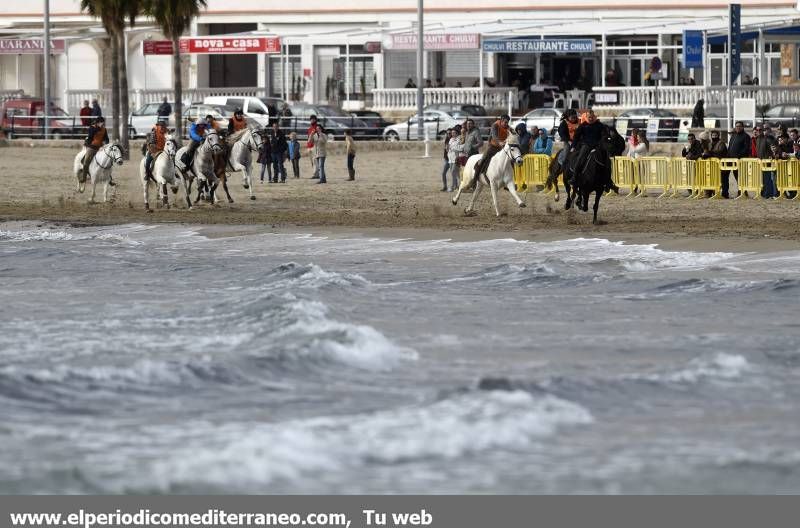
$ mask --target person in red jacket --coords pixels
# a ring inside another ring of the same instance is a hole
[[[312,150],[314,149],[314,144],[312,140],[312,136],[316,133],[318,129],[317,116],[312,114],[309,119],[310,119],[310,126],[307,132],[307,149]],[[316,166],[316,161],[313,155],[310,156],[314,170],[311,179],[319,179],[319,169],[317,165]]]
[[[92,110],[87,99],[83,101],[83,106],[80,110],[80,114],[82,126],[87,127],[91,126],[91,120]]]

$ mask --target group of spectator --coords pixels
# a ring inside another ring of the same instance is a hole
[[[737,121],[731,134],[727,145],[721,140],[719,131],[703,132],[699,139],[692,133],[688,134],[687,143],[682,151],[682,157],[692,160],[715,158],[733,158],[737,159],[750,158],[782,160],[794,159],[800,159],[800,139],[797,129],[787,130],[781,125],[775,134],[769,124],[757,125],[753,128],[752,136],[745,131],[743,122]],[[767,198],[776,198],[780,195],[777,190],[774,171],[765,171],[761,174],[763,178],[762,197]],[[722,197],[729,198],[729,174],[722,177]],[[732,170],[734,177],[738,180],[738,172]]]
[[[97,99],[93,99],[90,107],[89,100],[84,100],[82,108],[80,110],[79,114],[81,118],[81,123],[83,127],[89,127],[100,117],[102,117],[102,110]]]
[[[287,176],[284,164],[287,160],[291,162],[294,178],[300,178],[300,171],[301,147],[295,132],[291,132],[287,138],[277,121],[272,124],[272,131],[262,131],[263,142],[259,154],[258,161],[262,166],[260,179],[263,184],[265,171],[267,175],[267,181],[273,183],[285,183]],[[312,179],[317,179],[319,184],[327,183],[325,164],[327,157],[327,145],[330,139],[322,124],[318,123],[317,117],[313,115],[310,118],[310,126],[307,132],[308,139],[306,145],[313,169]],[[348,181],[355,181],[355,169],[354,165],[356,149],[351,130],[346,130],[345,135],[348,175]]]

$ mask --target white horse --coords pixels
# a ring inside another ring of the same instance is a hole
[[[153,179],[147,177],[145,167],[146,156],[142,158],[139,169],[140,177],[143,187],[145,210],[151,211],[149,204],[149,188],[151,183],[155,183],[158,189],[158,198],[164,206],[169,207],[169,198],[167,188],[167,184],[171,187],[174,194],[178,193],[178,182],[176,178],[175,162],[175,158],[178,147],[177,143],[172,134],[167,134],[164,150],[158,154],[153,162],[152,171]]]
[[[104,183],[103,201],[108,202],[108,191],[113,165],[122,165],[123,161],[123,156],[121,148],[117,143],[110,143],[100,148],[90,164],[88,170],[92,185],[92,193],[89,203],[95,203],[96,187],[98,183]],[[83,169],[83,159],[87,152],[87,148],[85,145],[75,157],[73,167],[76,178],[78,182],[77,187],[78,192],[84,192],[85,188],[85,180],[82,173]]]
[[[241,171],[243,175],[243,187],[248,190],[251,201],[256,199],[253,193],[252,181],[251,177],[252,157],[251,153],[259,151],[263,144],[263,139],[261,135],[251,128],[247,128],[235,134],[229,138],[233,141],[228,158],[228,165],[225,171],[233,173]]]
[[[508,137],[504,147],[490,159],[486,172],[495,210],[496,216],[500,216],[497,198],[497,192],[504,187],[506,187],[520,208],[526,207],[525,202],[521,199],[516,191],[514,180],[514,165],[523,165],[523,156],[519,146],[518,136],[513,134]],[[468,159],[462,174],[460,186],[456,194],[452,199],[452,203],[456,206],[463,190],[469,187],[473,178],[475,165],[481,158],[482,154],[475,154]],[[465,214],[470,215],[476,214],[474,208],[475,203],[484,185],[483,181],[479,178],[469,205],[465,209]]]
[[[181,148],[176,155],[175,166],[178,174],[183,182],[188,208],[193,208],[190,196],[192,183],[196,175],[198,181],[198,197],[195,203],[199,202],[200,196],[201,184],[205,186],[208,195],[208,199],[215,204],[217,200],[214,191],[219,182],[215,171],[215,157],[223,152],[223,147],[220,142],[218,133],[214,130],[207,130],[204,135],[205,140],[196,150],[194,159],[190,162],[193,166],[194,172],[182,162],[182,156],[188,150],[188,146]]]

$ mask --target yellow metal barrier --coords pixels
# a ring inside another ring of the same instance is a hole
[[[754,158],[744,158],[739,160],[738,167],[738,183],[739,189],[742,193],[737,199],[743,197],[747,193],[751,194],[759,200],[763,184],[761,160]]]
[[[523,164],[520,166],[515,166],[515,170],[514,177],[517,190],[523,192],[529,192],[535,190],[537,186],[545,186],[548,175],[549,167],[551,159],[550,156],[539,154],[526,154],[523,159]]]
[[[669,159],[665,157],[643,157],[636,160],[638,162],[639,190],[639,197],[646,197],[649,190],[656,190],[661,192],[659,198],[666,195],[669,187]]]
[[[791,200],[796,200],[800,194],[800,160],[796,159],[782,160],[778,162],[777,171],[777,185],[780,197],[783,198],[785,192],[792,191],[798,193]]]
[[[701,159],[696,161],[696,167],[695,180],[693,188],[695,198],[703,198],[706,191],[712,191],[715,197],[719,197],[719,191],[721,187],[720,168],[720,160],[714,158],[710,159]]]
[[[671,197],[678,197],[681,191],[687,191],[691,197],[694,193],[694,183],[696,171],[696,161],[683,158],[671,158],[669,168],[669,186],[672,190]]]
[[[619,187],[627,187],[631,191],[625,196],[630,196],[634,194],[636,188],[638,183],[638,165],[635,160],[624,156],[613,157],[612,178],[615,184]]]

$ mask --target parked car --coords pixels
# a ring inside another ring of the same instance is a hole
[[[484,106],[479,105],[444,103],[427,105],[423,110],[426,112],[429,111],[442,111],[447,113],[457,119],[463,120],[469,117],[487,117],[487,112]]]
[[[18,99],[9,99],[3,102],[1,109],[2,115],[2,122],[0,126],[9,137],[18,136],[43,137],[44,133],[43,107],[44,103],[42,99],[32,98],[20,98]],[[85,129],[81,125],[80,118],[69,116],[63,109],[53,106],[49,114],[50,119],[48,124],[51,138],[58,139],[83,135]]]
[[[437,110],[431,110],[425,112],[423,116],[424,124],[424,130],[427,130],[429,139],[433,139],[442,138],[447,129],[461,123],[461,120],[456,118],[445,112]],[[388,141],[394,141],[416,139],[418,134],[419,126],[417,116],[413,115],[403,122],[388,126],[384,129],[383,138]]]
[[[307,103],[298,102],[291,105],[292,116],[290,129],[297,132],[299,136],[304,136],[310,126],[310,119],[311,115],[317,116],[318,122],[326,129],[327,133],[337,139],[343,139],[345,130],[351,129],[354,137],[360,137],[365,138],[376,133],[364,121],[338,108],[328,105],[314,105]]]
[[[144,104],[138,109],[132,112],[129,117],[129,135],[132,137],[145,137],[150,131],[156,122],[158,117],[157,111],[162,102],[153,102]],[[169,115],[168,128],[175,128],[175,117],[174,112]],[[174,109],[174,103],[170,102],[171,107]]]
[[[352,115],[359,118],[365,122],[369,127],[373,127],[381,131],[387,126],[394,124],[394,122],[386,120],[379,112],[364,110],[350,112]]]
[[[796,103],[785,103],[773,105],[769,108],[764,115],[763,121],[775,126],[782,124],[790,128],[800,126],[800,104]]]
[[[210,96],[204,98],[203,104],[215,106],[241,108],[244,114],[249,118],[256,122],[262,127],[269,127],[280,116],[291,116],[291,110],[287,102],[279,98],[267,97],[233,96]]]
[[[183,113],[184,127],[184,131],[188,130],[188,125],[190,121],[195,121],[198,117],[203,118],[208,115],[212,115],[217,123],[223,128],[227,128],[228,124],[228,116],[232,115],[233,111],[228,111],[225,107],[221,107],[216,105],[209,105],[202,103],[192,103]]]
[[[562,113],[561,110],[553,108],[540,108],[531,111],[524,115],[521,119],[510,122],[511,129],[515,129],[518,124],[525,123],[529,130],[534,126],[548,131],[548,134],[554,137],[557,135],[557,131]]]
[[[625,111],[618,115],[617,119],[628,119],[628,129],[630,130],[634,128],[646,129],[647,127],[648,120],[652,118],[669,118],[678,119],[678,116],[672,112],[664,109],[659,109],[646,107],[642,107]]]

